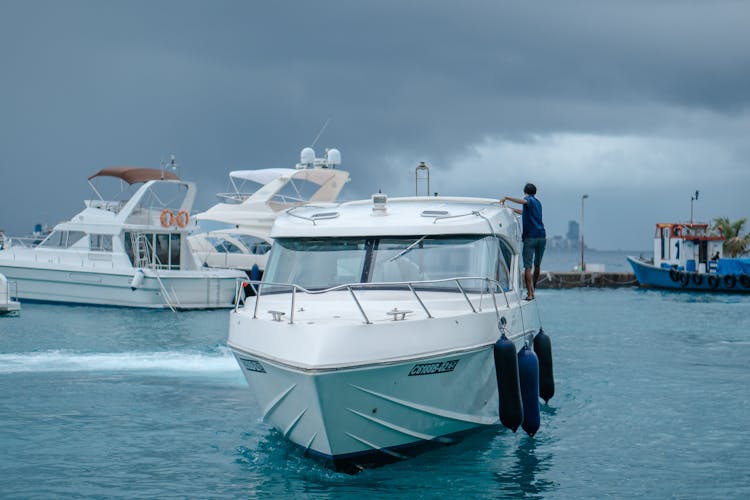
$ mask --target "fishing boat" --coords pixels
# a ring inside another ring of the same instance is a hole
[[[55,226],[50,234],[36,245],[27,245],[10,237],[0,252],[0,271],[18,284],[18,298],[22,301],[36,301],[134,307],[183,309],[230,308],[245,275],[240,271],[203,268],[191,252],[187,236],[196,226],[190,212],[196,193],[196,184],[180,180],[176,173],[168,168],[113,167],[103,169],[88,178],[96,198],[84,201],[85,208],[71,219]],[[105,198],[100,192],[108,184],[116,183],[114,196]]]
[[[348,172],[335,169],[341,162],[340,152],[336,149],[327,149],[323,158],[316,158],[315,151],[308,147],[301,151],[299,163],[293,168],[274,168],[232,171],[229,175],[231,190],[217,195],[221,201],[206,211],[196,215],[197,220],[223,224],[230,227],[191,235],[190,239],[192,247],[200,261],[210,267],[242,269],[257,280],[265,269],[272,242],[270,235],[271,226],[278,215],[289,208],[307,203],[321,203],[334,202],[349,178]],[[258,187],[250,192],[249,187]]]
[[[0,316],[9,315],[17,315],[20,310],[20,303],[14,299],[18,295],[16,283],[10,283],[4,275],[0,274]]]
[[[547,401],[554,392],[549,338],[543,333],[536,300],[521,299],[520,226],[517,216],[495,200],[439,197],[388,198],[380,193],[367,200],[324,206],[307,205],[290,209],[276,219],[271,232],[274,243],[262,281],[254,282],[257,292],[230,313],[228,344],[261,408],[263,418],[305,452],[346,473],[405,458],[429,448],[457,442],[466,432],[502,424],[514,430],[520,425],[532,436],[539,427],[539,394]]]
[[[652,262],[630,256],[626,257],[633,270],[640,287],[710,292],[735,292],[746,293],[750,292],[750,259],[730,258],[723,258],[723,244],[725,239],[720,228],[713,229],[706,223],[689,223],[657,223],[654,238],[654,257]]]

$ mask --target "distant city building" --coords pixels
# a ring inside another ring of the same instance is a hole
[[[557,235],[547,239],[547,247],[552,249],[561,250],[569,250],[580,249],[580,233],[579,229],[580,227],[578,222],[572,220],[568,222],[568,230],[566,236],[564,237]]]
[[[566,239],[576,241],[580,240],[579,227],[578,222],[572,220],[568,222],[568,231],[566,235]]]

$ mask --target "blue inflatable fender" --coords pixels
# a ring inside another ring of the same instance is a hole
[[[533,340],[533,349],[538,358],[539,364],[539,393],[541,398],[547,403],[554,395],[555,389],[551,343],[550,337],[541,328]]]
[[[526,431],[529,436],[534,436],[540,426],[539,389],[539,365],[537,357],[534,353],[528,346],[524,346],[518,353],[518,361],[521,395],[523,407],[523,419],[522,428]]]
[[[494,357],[496,372],[496,377],[499,396],[499,408],[500,420],[503,425],[515,432],[523,421],[523,410],[519,377],[518,360],[515,345],[503,334],[494,346]]]

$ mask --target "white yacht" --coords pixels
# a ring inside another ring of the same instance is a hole
[[[51,233],[35,247],[10,240],[0,251],[0,272],[18,283],[19,300],[173,309],[230,308],[245,274],[238,271],[203,268],[190,251],[187,235],[196,225],[190,212],[196,193],[195,183],[180,180],[175,173],[165,169],[115,167],[104,169],[88,178],[97,199],[85,201],[85,209],[70,220],[56,225]],[[100,193],[107,183],[116,185],[116,196],[105,199]]]
[[[201,262],[210,267],[243,269],[249,273],[255,268],[259,276],[265,268],[272,242],[270,235],[271,226],[278,215],[289,208],[307,203],[319,203],[334,202],[349,178],[348,172],[335,169],[341,162],[340,152],[335,149],[327,150],[324,158],[316,158],[313,148],[303,148],[299,163],[293,168],[275,168],[251,170],[239,170],[230,172],[231,191],[217,194],[222,202],[195,216],[199,220],[225,224],[231,227],[192,235],[190,239],[193,250]],[[247,188],[258,186],[251,191]]]
[[[275,239],[266,271],[255,295],[230,314],[228,344],[261,408],[263,418],[294,443],[338,469],[351,472],[365,466],[405,458],[424,444],[448,444],[467,431],[501,424],[500,392],[493,351],[502,334],[510,340],[511,359],[533,342],[541,323],[535,302],[520,299],[520,226],[515,214],[492,199],[425,197],[392,199],[376,194],[372,199],[322,207],[306,206],[291,209],[277,219],[270,234]]]

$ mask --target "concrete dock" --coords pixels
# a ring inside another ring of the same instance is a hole
[[[633,273],[622,272],[618,273],[608,272],[548,272],[542,271],[537,284],[537,289],[561,289],[591,287],[592,288],[611,288],[637,286],[638,283]]]

